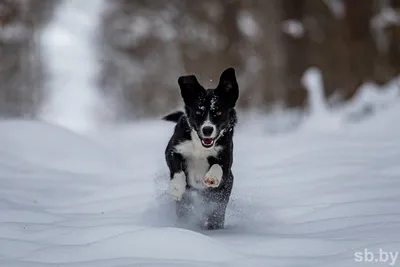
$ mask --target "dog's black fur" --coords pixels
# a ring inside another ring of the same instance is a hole
[[[165,151],[165,159],[170,171],[171,182],[175,174],[183,172],[186,178],[186,190],[181,199],[177,203],[177,217],[184,217],[188,213],[187,206],[191,204],[190,190],[198,193],[207,207],[201,223],[205,229],[216,229],[224,227],[226,209],[232,190],[234,178],[231,169],[233,161],[233,140],[234,128],[237,121],[235,105],[239,95],[239,90],[234,68],[228,68],[221,74],[218,86],[214,89],[204,89],[199,83],[194,75],[181,76],[178,80],[185,106],[185,112],[179,111],[167,115],[162,119],[177,123]],[[188,160],[195,161],[179,151],[178,146],[184,142],[199,153],[199,159],[196,155],[196,160],[208,162],[206,173],[216,163],[222,168],[222,180],[217,187],[196,188],[190,183],[189,176],[194,172],[188,164]],[[208,138],[204,134],[204,129],[205,122],[213,128],[213,138]]]

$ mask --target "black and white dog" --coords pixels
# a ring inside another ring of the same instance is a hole
[[[178,218],[185,217],[189,211],[189,206],[194,204],[190,192],[194,192],[201,197],[203,203],[206,207],[200,223],[204,229],[216,229],[224,227],[226,209],[231,193],[234,179],[231,169],[233,161],[233,139],[234,129],[237,119],[234,107],[239,96],[239,90],[234,68],[228,68],[221,74],[219,84],[215,89],[206,89],[201,86],[194,75],[181,76],[178,81],[185,106],[185,112],[180,111],[167,115],[163,119],[169,121],[176,122],[174,133],[169,142],[165,151],[165,158],[170,171],[170,183],[168,192],[176,202],[176,209]]]

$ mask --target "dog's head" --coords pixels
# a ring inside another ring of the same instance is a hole
[[[236,79],[235,70],[232,68],[228,68],[221,74],[218,86],[214,89],[206,89],[200,85],[197,79],[194,75],[182,76],[177,80],[181,90],[181,94],[185,104],[185,109],[189,125],[196,132],[204,148],[210,148],[214,146],[216,140],[230,127],[231,113],[239,96],[238,84]]]

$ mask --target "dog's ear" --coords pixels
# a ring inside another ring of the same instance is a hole
[[[194,75],[188,75],[186,76],[182,76],[178,78],[178,83],[180,87],[181,91],[181,95],[184,101],[185,105],[190,106],[188,107],[193,107],[197,105],[197,101],[203,96],[204,96],[206,92],[204,88],[200,85],[197,79]]]
[[[235,72],[235,68],[228,68],[221,74],[219,83],[217,89],[216,87],[216,91],[220,97],[226,104],[228,108],[232,108],[235,106],[239,96],[239,90]]]

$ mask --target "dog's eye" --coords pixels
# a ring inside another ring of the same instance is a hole
[[[217,116],[219,116],[223,113],[221,111],[217,111],[215,114]]]
[[[201,115],[202,113],[202,111],[198,110],[196,112],[197,115]]]

